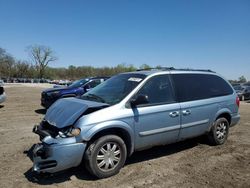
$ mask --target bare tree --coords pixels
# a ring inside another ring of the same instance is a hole
[[[0,76],[8,77],[8,78],[12,76],[13,76],[13,68],[15,63],[15,59],[3,49],[1,47],[0,50]]]
[[[51,48],[50,48],[46,46],[38,45],[34,45],[36,46],[32,46],[28,47],[29,52],[31,57],[37,68],[39,73],[39,78],[44,78],[45,70],[47,66],[50,62],[58,60],[57,59],[57,57],[55,57],[54,53]]]

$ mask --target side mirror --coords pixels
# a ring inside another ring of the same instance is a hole
[[[138,95],[136,98],[131,100],[130,102],[132,107],[142,104],[146,104],[149,103],[148,96],[146,95]]]
[[[89,85],[85,85],[84,87],[84,91],[87,92],[91,89]]]

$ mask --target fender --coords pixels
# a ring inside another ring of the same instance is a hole
[[[230,110],[227,108],[221,108],[223,109],[218,109],[220,110],[216,112],[218,113],[216,113],[213,120],[211,124],[208,128],[208,130],[209,132],[214,123],[217,118],[218,117],[222,114],[228,113],[226,114],[229,114],[232,118],[232,115],[230,114],[232,114]]]
[[[83,140],[85,141],[89,141],[93,136],[99,132],[100,132],[107,129],[114,128],[119,128],[124,130],[129,134],[131,142],[131,149],[130,153],[132,153],[134,150],[134,132],[132,128],[126,123],[122,121],[116,120],[112,121],[108,121],[99,123],[93,126],[81,135]]]

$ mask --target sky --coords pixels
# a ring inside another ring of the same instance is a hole
[[[115,66],[122,63],[131,64],[137,67],[143,64],[147,64],[153,67],[159,65],[167,67],[203,69],[212,69],[228,79],[238,79],[242,74],[250,81],[250,0],[143,0],[41,0],[0,0],[0,47],[3,48],[17,59],[30,60],[26,48],[31,45],[44,45],[52,48],[59,60],[50,64],[53,67],[68,67],[69,65],[102,67],[103,66]]]

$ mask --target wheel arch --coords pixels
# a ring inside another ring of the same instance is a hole
[[[217,116],[216,120],[222,117],[226,118],[229,123],[230,126],[231,122],[231,118],[232,119],[231,115],[227,112],[225,112]]]
[[[213,122],[214,122],[219,118],[223,117],[227,119],[229,123],[230,126],[231,124],[231,122],[232,118],[231,113],[229,109],[223,109],[219,110],[216,114]],[[213,123],[212,124],[210,128],[212,127]]]
[[[119,125],[116,121],[116,124],[110,124],[106,122],[107,123],[97,125],[92,128],[86,132],[83,139],[87,141],[89,145],[91,143],[95,140],[103,136],[111,134],[116,135],[122,138],[124,141],[127,148],[127,153],[129,157],[133,152],[134,150],[134,140],[133,133],[132,129],[128,125],[123,122],[120,122]]]

